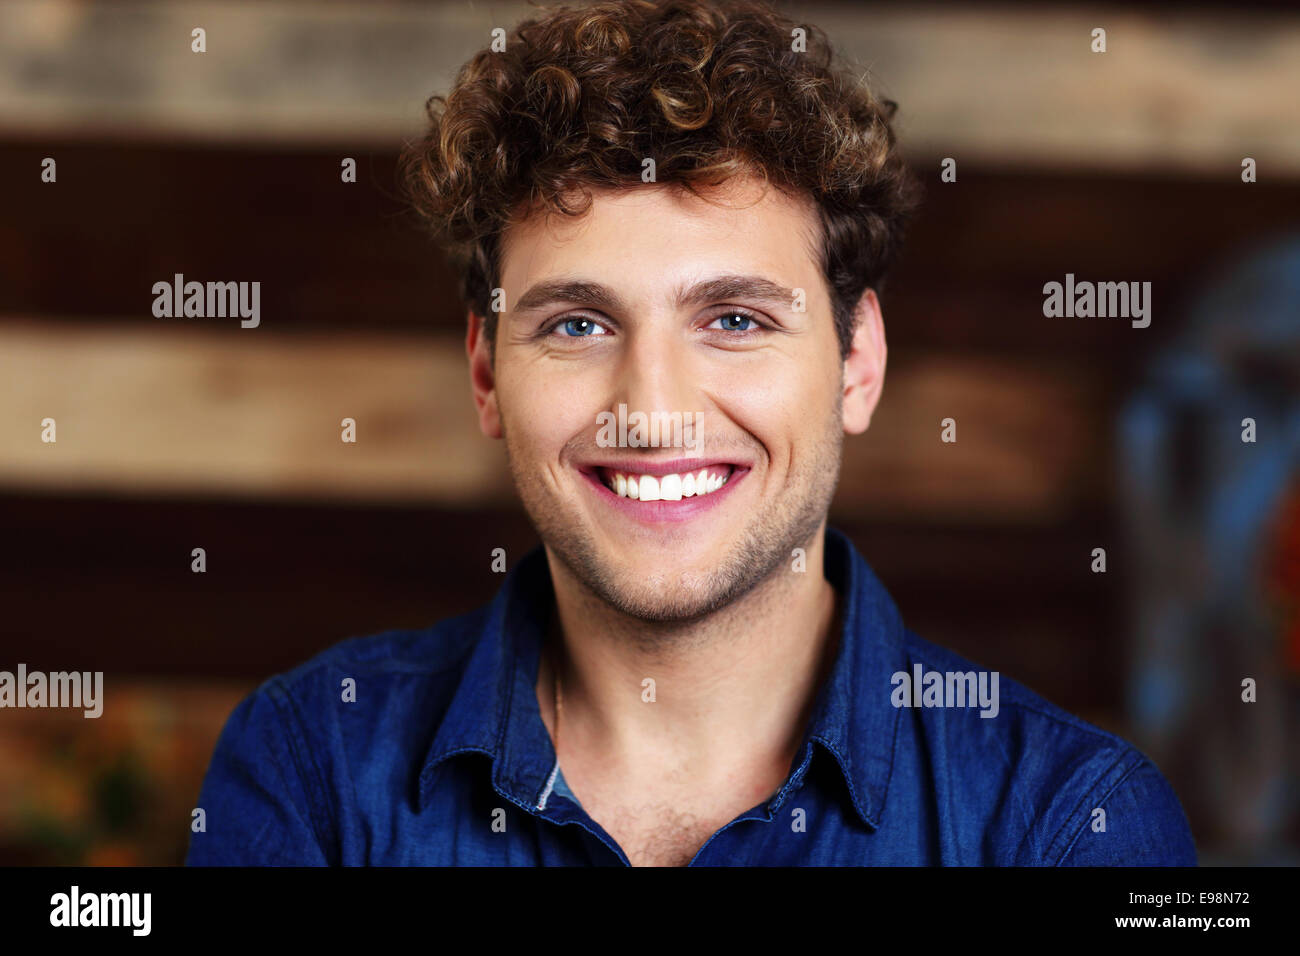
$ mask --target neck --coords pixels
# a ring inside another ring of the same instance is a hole
[[[799,745],[818,689],[838,645],[836,592],[822,574],[824,527],[807,547],[807,573],[794,573],[786,564],[742,598],[706,618],[683,624],[652,624],[627,618],[587,592],[562,564],[548,554],[555,589],[557,618],[550,642],[553,655],[538,672],[538,698],[554,738],[556,677],[562,690],[563,743],[556,746],[564,763],[597,758],[612,773],[636,774],[638,768],[678,768],[690,773],[695,784],[742,775],[784,776]]]

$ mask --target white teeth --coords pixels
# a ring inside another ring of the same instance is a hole
[[[702,496],[714,492],[727,483],[729,476],[722,474],[710,474],[707,468],[696,472],[660,476],[644,475],[637,476],[624,473],[613,473],[607,486],[618,496],[640,501],[678,501],[685,498]]]

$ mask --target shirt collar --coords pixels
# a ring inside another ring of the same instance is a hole
[[[808,738],[819,743],[834,757],[859,817],[873,829],[879,825],[891,774],[901,711],[891,704],[892,674],[906,669],[903,626],[898,609],[878,578],[847,537],[828,527],[825,542],[825,574],[843,598],[841,640],[830,675],[821,690],[809,725]]]
[[[541,646],[554,598],[545,553],[540,547],[527,554],[510,572],[481,620],[479,637],[427,754],[419,781],[418,804],[423,809],[443,761],[460,753],[480,753],[491,757],[495,789],[522,807],[536,811],[549,790],[556,753],[540,716],[535,690]],[[828,527],[825,542],[825,573],[842,598],[842,629],[834,663],[812,712],[806,740],[819,744],[834,758],[859,817],[872,828],[878,826],[892,770],[899,711],[890,704],[891,674],[905,669],[902,622],[897,608],[879,580],[846,536]]]

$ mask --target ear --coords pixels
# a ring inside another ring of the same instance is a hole
[[[844,387],[842,407],[843,426],[846,434],[860,434],[868,428],[883,387],[887,353],[883,321],[878,300],[874,290],[868,289],[860,299],[854,315],[855,330],[849,352],[844,361]]]
[[[495,379],[490,345],[485,334],[483,317],[471,311],[469,315],[466,342],[473,396],[478,412],[481,430],[488,438],[502,438],[501,423],[495,388]]]

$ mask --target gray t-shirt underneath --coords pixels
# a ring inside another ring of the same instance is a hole
[[[557,774],[552,793],[565,797],[575,804],[580,806],[579,802],[566,783],[562,770],[557,770]]]

